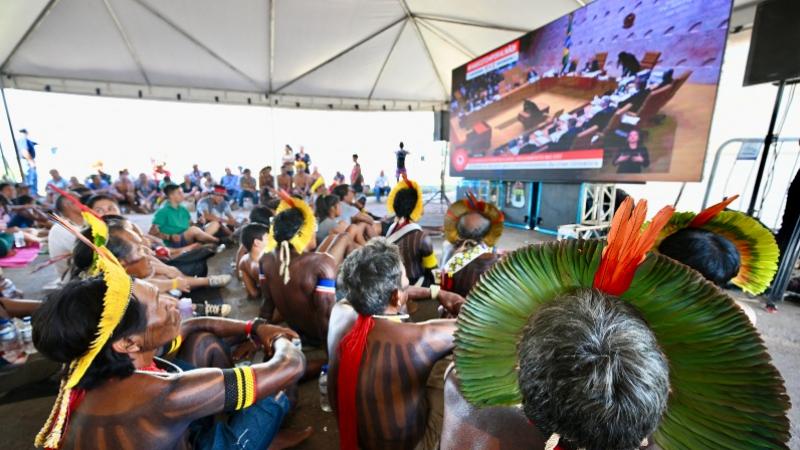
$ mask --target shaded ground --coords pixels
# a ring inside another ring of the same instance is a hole
[[[777,367],[785,378],[787,389],[795,404],[790,413],[793,437],[789,448],[800,448],[800,409],[796,406],[800,399],[800,337],[797,333],[797,324],[800,319],[800,307],[791,303],[783,303],[778,314],[769,314],[762,309],[758,299],[747,298],[735,292],[736,298],[741,298],[753,307],[757,315],[757,327],[761,332]],[[51,394],[36,398],[29,397],[42,393],[42,389],[31,389],[16,395],[10,394],[0,400],[0,448],[9,450],[16,449],[31,449],[34,436],[46,419],[54,398]],[[334,416],[319,409],[318,383],[311,381],[300,386],[300,400],[297,410],[288,420],[289,426],[295,428],[314,427],[314,435],[299,449],[338,449],[338,432]],[[6,274],[31,298],[42,298],[41,287],[52,280],[55,275],[52,267],[32,275],[29,269],[5,270]],[[256,316],[258,305],[254,302],[248,301],[241,285],[234,281],[222,291],[225,301],[234,307],[234,317],[248,319]],[[500,249],[511,250],[527,244],[553,239],[539,233],[507,228],[499,243]],[[210,273],[232,273],[231,262],[236,249],[228,249],[211,260]],[[436,202],[429,204],[422,222],[424,226],[436,226],[442,223],[444,209]],[[305,348],[307,358],[324,357],[321,351]],[[385,209],[383,204],[371,204],[370,209],[376,214],[383,214]],[[148,217],[135,217],[138,223],[149,226]],[[435,237],[435,248],[441,249],[441,237]],[[45,257],[40,256],[37,262],[44,261]]]

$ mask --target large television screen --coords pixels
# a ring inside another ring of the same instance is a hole
[[[502,179],[544,181],[701,181],[732,4],[732,0],[598,0],[479,57],[453,71],[450,125],[450,175],[480,179]]]

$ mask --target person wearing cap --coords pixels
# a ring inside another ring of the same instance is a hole
[[[31,192],[34,197],[38,196],[38,179],[36,161],[36,148],[37,143],[29,139],[28,131],[24,128],[19,130],[19,136],[17,142],[17,146],[21,160],[24,178],[24,180],[31,188]]]
[[[504,223],[504,215],[495,205],[477,199],[471,192],[466,198],[451,204],[445,216],[444,223],[445,237],[450,246],[444,253],[440,279],[438,280],[442,288],[466,297],[480,277],[500,259],[494,246],[502,234]]]
[[[207,227],[214,223],[217,224],[218,230],[215,236],[222,238],[230,237],[233,233],[237,226],[237,222],[232,212],[230,205],[226,200],[226,190],[224,186],[220,185],[215,185],[211,194],[201,199],[197,204],[197,209],[198,223],[205,227]]]
[[[455,336],[455,367],[446,374],[445,409],[441,448],[480,449],[489,447],[501,449],[586,450],[656,448],[663,450],[714,448],[741,450],[756,448],[786,448],[789,437],[788,400],[784,383],[757,331],[730,297],[691,268],[650,251],[674,211],[666,206],[645,226],[646,202],[635,205],[628,197],[615,214],[607,240],[569,240],[532,245],[510,253],[479,280],[459,314]]]

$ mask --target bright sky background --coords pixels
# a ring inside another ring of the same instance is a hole
[[[83,177],[93,172],[91,164],[102,160],[106,172],[116,176],[118,169],[127,168],[135,175],[143,171],[152,172],[151,160],[166,161],[169,170],[178,175],[189,172],[193,163],[199,164],[201,171],[209,170],[217,180],[228,166],[236,172],[238,166],[251,169],[255,174],[265,165],[279,168],[284,145],[289,143],[296,152],[302,144],[312,159],[312,166],[318,166],[326,180],[331,180],[338,169],[349,179],[353,153],[359,154],[365,181],[372,185],[380,169],[393,178],[395,166],[394,152],[401,140],[412,153],[407,160],[410,175],[429,185],[439,185],[441,143],[433,142],[433,114],[429,112],[364,112],[307,110],[110,98],[14,90],[6,90],[14,130],[27,127],[31,139],[37,142],[40,184],[50,168],[58,168],[62,174]]]

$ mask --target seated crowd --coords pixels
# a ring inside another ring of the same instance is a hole
[[[608,241],[566,241],[531,245],[507,255],[496,247],[503,232],[504,216],[498,207],[471,195],[450,205],[442,225],[445,241],[440,253],[421,221],[424,209],[421,185],[403,175],[386,197],[387,216],[374,215],[354,187],[339,180],[328,186],[317,170],[309,170],[310,156],[288,148],[278,177],[266,166],[255,179],[246,168],[237,176],[228,168],[218,183],[196,166],[176,185],[162,164],[157,179],[129,180],[125,170],[113,184],[98,173],[85,185],[63,181],[56,171],[47,191],[56,224],[8,185],[0,185],[0,198],[9,219],[5,233],[16,233],[11,221],[28,209],[37,213],[14,222],[33,243],[48,235],[50,253],[59,274],[59,286],[43,301],[0,298],[0,318],[33,316],[33,342],[40,355],[26,362],[4,361],[0,372],[43,364],[36,381],[66,368],[52,414],[36,438],[36,445],[51,448],[130,448],[260,449],[293,447],[308,438],[313,430],[288,430],[283,422],[298,403],[298,384],[328,372],[327,394],[338,423],[341,449],[597,449],[678,448],[674,442],[707,442],[709,421],[740,429],[748,440],[778,445],[788,439],[787,405],[774,405],[786,391],[761,347],[754,349],[759,336],[738,307],[717,287],[732,283],[749,292],[761,293],[771,259],[769,233],[718,205],[690,220],[676,220],[666,207],[644,228],[645,206],[626,199],[618,210]],[[232,243],[239,244],[232,266],[248,297],[260,303],[258,316],[248,321],[226,319],[232,305],[197,304],[192,318],[183,314],[178,297],[196,290],[223,286],[232,281],[229,275],[208,275],[206,262]],[[729,362],[753,357],[752,385],[723,384],[704,391],[715,400],[706,403],[687,388],[686,365],[702,366],[707,359],[675,350],[675,342],[712,356],[720,345]],[[144,231],[130,213],[155,208],[150,228]],[[692,314],[662,314],[653,304],[686,307]],[[707,419],[693,422],[679,408],[703,411]],[[19,378],[0,377],[0,391],[18,386]],[[316,348],[326,357],[307,360],[302,349]],[[232,208],[250,209],[247,219],[238,218]],[[661,295],[656,303],[631,296]],[[692,340],[707,330],[714,338]],[[673,283],[675,291],[651,289]],[[690,306],[707,300],[712,307]],[[693,331],[682,335],[682,323]]]

